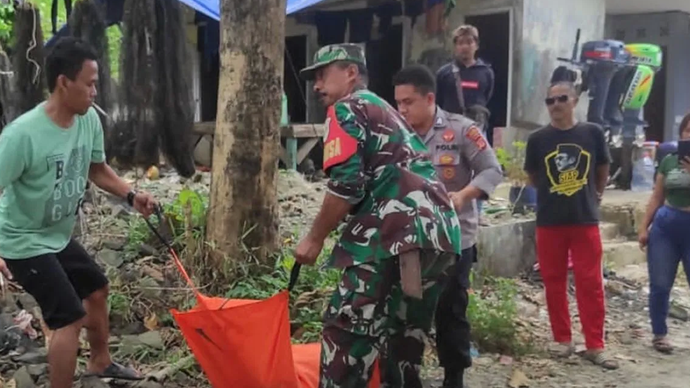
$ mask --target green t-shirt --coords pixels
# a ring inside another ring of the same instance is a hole
[[[690,207],[690,174],[679,164],[678,156],[673,154],[665,157],[659,165],[658,172],[664,176],[664,188],[666,201],[673,207],[682,208],[686,208]]]
[[[45,102],[35,108],[19,117],[5,128],[0,136],[0,188],[3,192],[0,196],[0,257],[6,259],[22,259],[61,251],[70,240],[79,206],[85,192],[90,164],[105,162],[102,126],[95,110],[91,108],[84,116],[77,116],[69,129],[59,128],[47,115],[44,108]]]

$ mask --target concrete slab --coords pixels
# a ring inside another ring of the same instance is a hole
[[[612,242],[603,242],[603,260],[606,266],[614,270],[620,269],[630,265],[646,263],[646,253],[640,249],[637,241],[614,241]]]
[[[616,190],[607,190],[604,192],[604,196],[602,200],[602,206],[636,206],[641,203],[647,203],[652,193],[651,191],[637,192],[620,190],[614,189]]]
[[[211,167],[212,161],[213,138],[208,135],[204,135],[199,141],[194,150],[193,155],[195,162],[200,165],[207,167]]]
[[[492,276],[509,277],[514,277],[527,270],[536,262],[535,243],[535,232],[536,224],[534,220],[514,220],[503,224],[482,227],[478,236],[477,248],[479,256],[477,270],[481,272],[486,272]]]
[[[615,223],[605,222],[601,222],[599,226],[602,241],[614,240],[619,238],[620,234],[619,229],[620,231],[619,225]]]

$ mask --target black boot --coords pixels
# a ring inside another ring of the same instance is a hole
[[[444,369],[444,380],[442,388],[467,388],[464,384],[464,370],[455,371],[457,370]]]

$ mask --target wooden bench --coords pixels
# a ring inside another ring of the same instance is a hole
[[[281,148],[280,160],[291,170],[296,170],[298,165],[305,159],[314,147],[325,134],[325,128],[323,124],[291,124],[286,126],[282,126],[280,130],[281,138],[286,138],[286,146]],[[203,137],[207,135],[214,136],[216,122],[197,122],[194,127],[194,133]],[[299,148],[298,146],[298,139],[307,139]]]

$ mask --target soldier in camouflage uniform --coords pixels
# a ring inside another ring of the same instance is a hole
[[[393,107],[366,88],[366,67],[363,49],[354,43],[325,46],[315,54],[314,64],[301,72],[304,78],[315,81],[314,88],[328,108],[323,167],[329,178],[327,195],[310,231],[298,245],[295,256],[299,263],[314,264],[326,238],[349,213],[349,219],[326,264],[343,270],[341,281],[331,299],[324,317],[320,388],[365,388],[382,345],[386,340],[392,355],[382,367],[386,370],[383,387],[422,388],[419,374],[424,346],[423,338],[429,331],[445,271],[461,252],[461,237],[459,220],[446,191],[428,157],[423,144]]]

